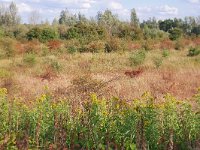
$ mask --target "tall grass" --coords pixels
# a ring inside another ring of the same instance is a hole
[[[161,149],[188,149],[195,148],[200,141],[198,141],[200,137],[200,92],[194,96],[191,100],[178,100],[169,94],[167,94],[162,102],[155,102],[155,99],[148,93],[143,94],[140,99],[134,99],[128,102],[119,98],[105,99],[100,99],[94,94],[91,95],[90,99],[83,101],[81,105],[74,105],[72,101],[65,99],[53,99],[50,94],[45,94],[33,101],[25,101],[21,99],[16,99],[12,100],[7,98],[7,89],[0,89],[0,122],[0,148],[3,149],[59,149],[129,149],[127,150],[144,149],[158,150]]]

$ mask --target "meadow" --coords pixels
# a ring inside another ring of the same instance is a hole
[[[40,22],[20,23],[20,17],[17,12],[17,5],[13,2],[8,6],[0,6],[0,21],[0,150],[34,150],[38,149],[61,150],[157,150],[200,150],[200,25],[199,18],[191,17],[157,20],[154,17],[140,23],[134,8],[131,12],[130,21],[122,21],[108,9],[103,12],[98,12],[96,18],[87,19],[83,14],[73,14],[66,9],[61,11],[59,19],[54,19],[52,23],[47,22]]]

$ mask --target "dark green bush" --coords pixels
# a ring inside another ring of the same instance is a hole
[[[200,49],[198,48],[190,48],[188,52],[188,55],[186,56],[192,56],[190,57],[195,56],[196,56],[200,54]]]
[[[42,31],[40,28],[36,27],[34,28],[32,28],[26,35],[27,39],[30,40],[36,39],[40,39]]]
[[[58,34],[57,33],[54,29],[48,28],[44,28],[41,33],[40,39],[38,39],[42,42],[44,42],[58,38]]]
[[[169,35],[170,33],[169,37],[171,41],[172,39],[173,41],[179,39],[182,35],[183,33],[181,29],[177,28],[172,28],[174,29],[169,30]]]
[[[40,42],[44,42],[58,38],[58,34],[57,33],[54,29],[48,28],[41,29],[37,27],[36,27],[32,29],[26,34],[28,40],[38,39]]]
[[[68,47],[67,51],[69,54],[73,54],[77,52],[77,47],[73,46],[69,46],[71,47]]]

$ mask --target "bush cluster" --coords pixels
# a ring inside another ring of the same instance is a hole
[[[128,102],[125,101],[118,98],[113,98],[108,100],[99,98],[94,94],[87,100],[84,101],[80,104],[74,105],[74,102],[66,99],[59,99],[54,100],[49,93],[45,94],[33,101],[29,101],[26,105],[22,99],[7,100],[7,89],[0,89],[0,122],[1,120],[0,129],[0,145],[1,149],[7,148],[8,149],[62,149],[136,149],[144,149],[157,150],[173,148],[182,149],[193,149],[197,148],[200,136],[200,94],[195,95],[191,101],[183,100],[178,100],[169,94],[165,96],[165,100],[161,103],[156,103],[154,98],[148,93],[143,94],[140,99],[134,99]]]

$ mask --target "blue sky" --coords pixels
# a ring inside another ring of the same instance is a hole
[[[169,18],[179,17],[183,18],[185,16],[196,16],[200,15],[200,0],[14,0],[18,7],[19,12],[22,17],[22,22],[27,22],[31,12],[38,11],[41,20],[46,20],[47,18],[50,22],[54,17],[58,18],[61,11],[66,8],[70,11],[74,13],[80,12],[84,14],[88,17],[92,16],[93,18],[97,13],[97,11],[102,11],[106,9],[109,9],[118,14],[122,20],[129,20],[130,12],[131,8],[135,8],[139,17],[141,21],[149,18],[154,16],[158,19],[162,19]],[[5,5],[11,2],[13,0],[0,0],[0,3],[4,3]]]

